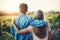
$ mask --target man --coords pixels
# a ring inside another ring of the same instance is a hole
[[[18,29],[20,30],[25,28],[31,25],[31,26],[38,27],[42,26],[46,23],[42,20],[39,20],[27,17],[26,14],[26,13],[28,9],[28,8],[27,4],[22,3],[22,5],[21,3],[19,7],[21,14],[18,15],[16,19],[14,19],[14,22]],[[28,32],[25,34],[21,33],[23,34],[19,34],[19,32],[15,31],[15,28],[14,30],[13,25],[11,25],[11,34],[13,35],[14,39],[15,40],[31,40],[31,34],[32,33]]]

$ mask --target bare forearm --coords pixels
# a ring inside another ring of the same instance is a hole
[[[28,33],[29,32],[28,28],[24,28],[26,29],[23,29],[19,31],[21,35],[23,33]]]
[[[19,30],[13,22],[13,26],[17,33],[19,34]]]
[[[28,28],[27,28],[20,30],[16,27],[17,26],[13,23],[14,28],[18,34],[21,34],[29,32]]]
[[[32,29],[35,27],[29,26],[27,28],[20,30],[20,33],[23,33],[32,32]]]

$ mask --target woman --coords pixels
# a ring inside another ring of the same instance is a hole
[[[48,22],[45,22],[47,23],[43,26],[45,27],[34,27],[30,26],[27,28],[20,30],[19,30],[13,22],[14,21],[13,19],[12,24],[13,24],[15,29],[17,32],[18,33],[20,34],[23,33],[31,32],[33,36],[33,40],[51,40],[51,30],[49,26],[48,27]],[[35,13],[33,17],[36,19],[40,20],[44,20],[44,16],[42,11],[40,10],[38,10],[37,13]]]
[[[30,25],[29,29],[31,33],[32,32],[33,36],[33,40],[51,40],[51,30],[49,24],[48,26],[48,22],[47,21],[45,25],[44,26],[46,27],[31,27]],[[40,10],[38,10],[37,13],[34,14],[34,17],[35,19],[44,20],[44,16],[42,11]],[[32,30],[33,30],[34,31],[32,31]]]

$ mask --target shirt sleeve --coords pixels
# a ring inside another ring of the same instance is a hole
[[[12,22],[10,26],[10,31],[13,37],[15,37],[15,30],[12,24]],[[18,20],[19,20],[20,15],[17,16],[14,20],[14,23],[16,24],[17,28],[19,25],[18,25]],[[18,26],[17,25],[18,25]]]
[[[29,22],[31,26],[38,27],[44,27],[45,23],[45,21],[44,20],[40,20],[31,18]]]

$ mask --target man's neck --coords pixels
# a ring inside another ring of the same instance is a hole
[[[26,15],[26,13],[21,12],[21,13]]]

